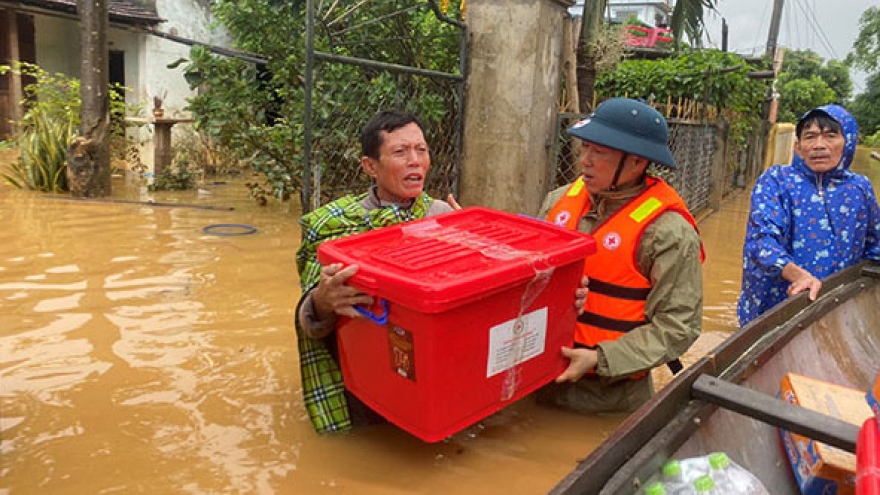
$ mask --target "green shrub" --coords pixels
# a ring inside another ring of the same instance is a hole
[[[152,191],[171,191],[188,190],[195,187],[195,173],[190,169],[188,160],[178,160],[168,167],[162,170],[160,174],[156,176],[153,183],[148,186],[148,189]]]
[[[34,64],[17,62],[12,66],[0,65],[0,75],[12,72],[33,78],[35,82],[27,85],[23,88],[26,110],[21,120],[17,122],[19,151],[19,161],[7,167],[0,175],[6,182],[16,187],[34,190],[59,192],[67,191],[67,149],[79,126],[81,105],[79,80],[60,73],[51,74]],[[111,118],[110,147],[112,156],[128,157],[132,148],[126,141],[124,117],[127,113],[122,88],[116,87],[117,91],[110,91],[110,110]]]
[[[29,127],[20,134],[18,143],[20,156],[19,161],[8,167],[8,173],[0,174],[8,183],[16,187],[49,192],[59,192],[68,190],[66,158],[68,144],[73,135],[72,123],[43,114],[31,115]]]
[[[880,148],[880,131],[878,131],[872,135],[867,136],[862,139],[860,144],[866,147]]]
[[[626,60],[598,77],[595,87],[601,99],[624,95],[656,102],[662,105],[682,99],[705,103],[714,107],[730,122],[729,142],[737,149],[743,149],[747,144],[747,138],[760,124],[762,103],[766,94],[767,82],[749,79],[749,73],[757,68],[739,55],[713,50],[683,50],[672,57],[653,60]]]

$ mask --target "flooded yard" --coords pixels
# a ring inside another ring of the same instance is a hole
[[[537,407],[525,401],[444,442],[429,445],[391,426],[370,427],[344,437],[321,437],[313,432],[301,403],[293,311],[299,293],[294,254],[299,244],[298,211],[290,205],[255,206],[242,184],[213,185],[194,192],[153,194],[117,179],[112,202],[74,200],[0,186],[0,325],[0,426],[2,430],[0,494],[161,493],[224,494],[325,493],[538,493],[547,491],[613,430],[620,418],[586,418]],[[204,227],[228,223],[254,226],[256,233],[237,236],[209,235]]]
[[[301,403],[293,311],[299,294],[294,255],[299,243],[298,208],[292,204],[254,205],[240,181],[203,185],[200,191],[150,193],[135,179],[116,178],[112,201],[83,201],[15,189],[0,183],[0,429],[0,494],[154,494],[466,494],[479,493],[534,494],[547,492],[617,427],[620,417],[586,417],[536,406],[528,398],[442,442],[430,445],[389,425],[364,428],[344,437],[321,437],[313,432]],[[730,197],[724,208],[702,219],[699,226],[706,246],[704,335],[683,361],[688,365],[736,329],[734,309],[739,288],[740,256],[748,196],[742,193]],[[256,230],[246,235],[216,235],[207,227],[218,224],[244,224]]]

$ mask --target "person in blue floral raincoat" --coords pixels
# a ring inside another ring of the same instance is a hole
[[[808,111],[796,125],[795,155],[791,164],[770,166],[758,179],[752,191],[751,205],[743,251],[742,283],[737,312],[740,325],[745,325],[788,297],[806,291],[814,301],[822,286],[821,279],[863,260],[880,260],[880,209],[869,179],[850,170],[858,139],[858,127],[852,116],[839,105],[826,105]]]

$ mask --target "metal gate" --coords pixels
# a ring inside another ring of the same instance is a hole
[[[460,167],[466,42],[465,26],[442,11],[435,0],[378,0],[357,3],[308,0],[305,80],[302,205],[304,213],[334,198],[366,190],[371,181],[360,169],[360,135],[362,127],[378,111],[391,109],[408,111],[418,115],[424,126],[432,161],[425,190],[436,197],[457,193]]]

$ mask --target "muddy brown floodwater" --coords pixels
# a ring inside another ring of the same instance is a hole
[[[535,494],[547,492],[620,424],[621,417],[587,417],[540,407],[526,399],[442,442],[429,445],[391,426],[368,427],[342,437],[320,437],[313,432],[301,403],[293,311],[299,292],[293,256],[299,244],[298,210],[290,204],[255,207],[241,182],[204,185],[199,192],[147,193],[136,180],[115,179],[113,201],[80,202],[0,185],[0,478],[0,494],[450,494]],[[699,223],[706,247],[704,335],[683,360],[689,364],[735,330],[735,302],[739,287],[739,261],[748,197],[742,192]],[[204,232],[205,226],[230,223],[253,225],[255,234],[222,237]]]

